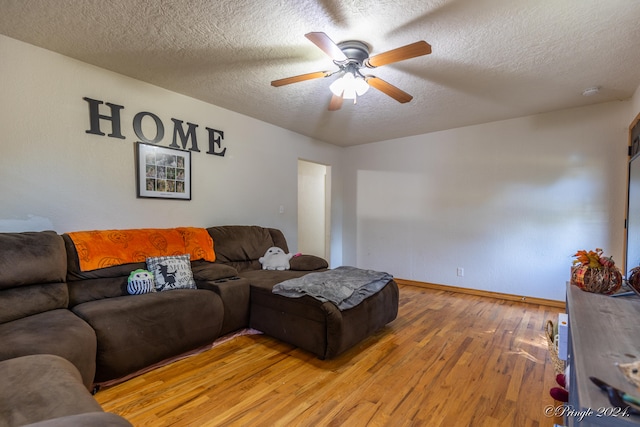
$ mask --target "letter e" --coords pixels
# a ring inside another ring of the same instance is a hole
[[[213,129],[207,127],[206,129],[209,135],[209,149],[206,154],[211,154],[219,156],[224,156],[226,152],[226,147],[221,151],[216,151],[216,144],[220,149],[221,145],[221,142],[224,137],[224,133],[225,132]]]

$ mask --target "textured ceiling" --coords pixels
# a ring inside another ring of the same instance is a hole
[[[139,79],[335,145],[349,146],[613,100],[628,99],[640,83],[640,0],[211,0],[0,0],[0,33],[106,69]],[[432,54],[373,69],[369,72],[415,96],[405,105],[372,88],[353,105],[347,101],[340,111],[328,112],[331,78],[311,80],[277,88],[270,86],[272,80],[317,71],[337,69],[323,52],[303,36],[310,31],[323,31],[336,42],[355,39],[367,42],[373,55],[423,39],[432,45]],[[594,86],[602,88],[596,96],[581,96],[584,89]]]

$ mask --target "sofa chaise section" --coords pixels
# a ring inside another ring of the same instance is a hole
[[[216,248],[216,262],[232,266],[238,271],[238,276],[250,282],[250,327],[261,331],[268,335],[311,352],[321,359],[332,358],[342,353],[378,330],[397,317],[399,295],[397,283],[391,279],[381,290],[349,310],[341,311],[333,303],[320,301],[312,297],[290,298],[272,293],[274,285],[286,280],[300,277],[312,272],[319,272],[328,269],[328,264],[324,259],[311,255],[302,255],[290,259],[290,270],[263,270],[259,260],[270,247],[280,247],[285,253],[289,252],[287,241],[279,229],[232,225],[207,228]]]

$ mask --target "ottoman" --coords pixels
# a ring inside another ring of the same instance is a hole
[[[292,298],[274,294],[272,290],[275,285],[294,276],[303,276],[306,272],[283,271],[266,274],[262,271],[248,271],[240,274],[251,282],[251,290],[250,327],[263,332],[268,335],[311,352],[321,359],[328,359],[337,356],[371,335],[396,318],[398,311],[399,291],[396,282],[392,279],[379,291],[352,308],[341,311],[333,302],[322,302],[310,296]]]

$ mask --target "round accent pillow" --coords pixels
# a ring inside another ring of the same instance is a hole
[[[127,287],[128,294],[135,295],[143,294],[156,291],[155,287],[153,274],[149,271],[142,269],[138,269],[131,272],[128,278]]]

